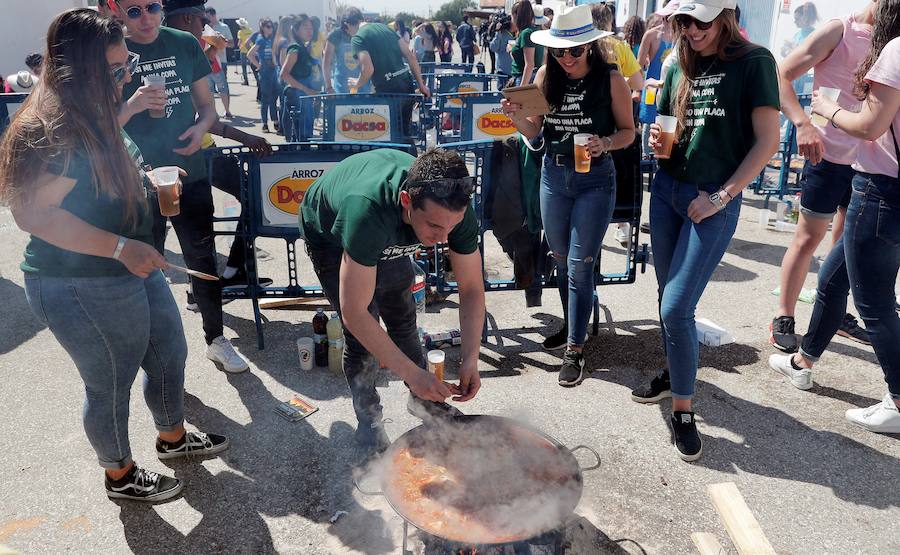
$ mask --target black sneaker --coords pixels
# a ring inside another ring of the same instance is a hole
[[[178,495],[183,490],[183,483],[178,479],[166,476],[141,468],[134,464],[127,474],[118,480],[112,480],[107,474],[105,478],[105,487],[108,497],[112,499],[124,499],[148,502],[156,502],[170,499]]]
[[[556,333],[548,337],[543,341],[542,345],[545,350],[559,350],[567,345],[568,330],[567,326],[565,326]]]
[[[407,405],[407,409],[410,414],[420,419],[427,424],[436,419],[452,419],[463,415],[463,413],[451,405],[445,402],[437,402],[422,400],[410,392]]]
[[[632,391],[632,400],[637,402],[646,404],[659,402],[663,399],[671,397],[671,386],[668,370],[662,370],[657,376],[653,378],[649,384],[640,387]]]
[[[193,456],[204,456],[216,454],[228,449],[230,444],[227,438],[221,435],[192,431],[187,431],[183,437],[178,442],[170,443],[157,438],[156,447],[158,458],[162,460]]]
[[[382,454],[390,446],[391,442],[385,431],[381,421],[374,421],[376,422],[366,423],[360,422],[354,434],[354,442],[369,455]]]
[[[585,364],[583,354],[579,352],[571,350],[566,350],[560,370],[558,381],[559,385],[566,387],[573,387],[578,385],[584,380],[584,366]]]
[[[241,268],[230,278],[220,277],[220,282],[223,288],[227,287],[246,288],[249,282],[249,279],[245,270]],[[269,278],[262,277],[258,278],[258,287],[267,287],[273,284],[273,280]]]
[[[650,226],[649,222],[642,222],[640,225],[640,230],[641,232],[646,234],[650,234]]]
[[[868,332],[858,325],[858,321],[855,317],[848,313],[845,316],[836,334],[854,341],[868,346],[871,345]]]
[[[701,438],[696,426],[695,414],[692,412],[686,412],[674,411],[670,419],[670,423],[673,435],[673,439],[675,447],[681,459],[687,462],[695,461],[700,458],[702,451],[702,443]]]
[[[798,349],[798,341],[795,332],[795,321],[794,317],[788,316],[775,317],[770,325],[770,342],[778,349],[787,353],[795,353]]]

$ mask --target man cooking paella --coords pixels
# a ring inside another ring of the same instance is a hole
[[[485,315],[484,283],[478,242],[479,226],[470,201],[476,185],[461,157],[455,151],[432,149],[417,158],[394,149],[380,149],[349,156],[317,180],[306,192],[299,211],[299,226],[315,271],[327,298],[341,316],[345,338],[343,365],[358,422],[355,439],[360,446],[370,452],[383,452],[391,443],[382,426],[382,408],[375,384],[379,368],[372,356],[403,380],[411,390],[406,409],[426,423],[436,418],[451,418],[462,414],[445,400],[463,402],[474,398],[481,385],[477,367],[481,332]],[[415,274],[410,256],[423,246],[428,247],[447,242],[459,290],[462,345],[458,384],[444,382],[426,370],[416,324],[416,307],[410,291]]]

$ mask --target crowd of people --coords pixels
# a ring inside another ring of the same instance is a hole
[[[666,368],[630,396],[642,404],[672,398],[671,429],[679,458],[693,462],[703,451],[692,403],[699,359],[695,309],[738,226],[744,189],[758,177],[779,147],[781,113],[796,126],[804,167],[799,231],[783,262],[781,305],[772,326],[772,342],[786,355],[773,355],[768,363],[798,389],[812,388],[812,369],[835,333],[848,325],[847,302],[850,291],[888,385],[882,403],[846,412],[846,420],[875,432],[900,433],[900,322],[894,293],[900,255],[900,0],[873,0],[864,11],[827,22],[802,39],[780,66],[766,48],[748,41],[734,0],[672,0],[650,21],[628,20],[621,35],[608,5],[582,6],[537,15],[531,2],[521,1],[477,31],[465,18],[455,33],[464,58],[472,62],[479,44],[486,44],[507,85],[535,83],[551,107],[545,116],[521,115],[521,106],[505,99],[500,107],[519,131],[539,172],[540,217],[557,271],[564,328],[546,335],[545,349],[563,349],[558,384],[574,388],[585,378],[584,347],[594,291],[594,268],[615,205],[616,183],[644,157],[656,157],[660,167],[650,186],[650,227]],[[173,226],[188,268],[216,276],[212,186],[235,195],[235,168],[219,164],[209,174],[202,153],[217,135],[241,142],[262,156],[272,151],[268,142],[222,123],[212,93],[218,91],[229,120],[226,47],[238,48],[256,76],[264,131],[269,120],[289,139],[314,118],[293,119],[303,97],[331,91],[429,94],[418,62],[441,58],[451,25],[368,23],[351,7],[333,30],[304,15],[262,20],[254,33],[243,20],[236,42],[202,0],[111,0],[101,11],[74,9],[56,16],[47,33],[47,48],[31,94],[7,129],[0,145],[0,198],[29,237],[22,264],[28,304],[72,359],[85,385],[84,428],[104,473],[108,497],[160,502],[180,493],[182,481],[143,469],[132,458],[128,429],[130,388],[143,368],[144,396],[157,428],[156,451],[160,459],[220,453],[230,445],[224,436],[184,428],[184,378],[187,344],[177,305],[164,276],[166,229]],[[355,439],[368,452],[379,453],[389,445],[375,382],[379,361],[409,386],[408,411],[426,421],[461,414],[446,400],[470,401],[482,387],[477,366],[485,303],[478,223],[471,201],[476,184],[461,156],[451,150],[431,149],[417,157],[396,150],[379,149],[347,157],[311,186],[299,207],[299,230],[325,294],[341,316],[346,342],[342,363],[358,421]],[[425,368],[416,322],[411,254],[446,242],[460,294],[461,360],[458,383],[443,382]],[[245,284],[243,242],[236,241],[221,280],[192,279],[188,302],[201,313],[208,358],[234,374],[249,368],[222,332],[222,285]],[[832,248],[820,271],[814,312],[801,344],[793,336],[793,308],[813,251],[835,216]],[[177,216],[162,215],[159,168],[176,167],[180,175]],[[792,82],[812,69],[815,75],[811,111],[804,110]],[[841,90],[836,100],[821,93],[822,86]],[[589,154],[588,169],[575,154],[577,146]]]

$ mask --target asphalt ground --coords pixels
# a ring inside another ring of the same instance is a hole
[[[710,483],[735,482],[777,552],[799,554],[900,553],[900,437],[871,434],[844,421],[844,410],[878,403],[886,388],[872,349],[836,337],[814,372],[815,387],[807,392],[796,390],[768,368],[768,324],[776,307],[779,264],[791,237],[757,225],[762,199],[747,195],[736,235],[699,304],[697,316],[712,319],[736,337],[735,344],[701,349],[695,405],[705,443],[703,457],[691,465],[676,458],[666,425],[671,403],[645,406],[630,401],[630,390],[649,379],[664,363],[656,315],[656,281],[651,264],[635,284],[600,287],[601,331],[585,347],[590,376],[581,386],[566,390],[555,383],[559,355],[541,352],[540,341],[560,325],[561,308],[555,290],[544,290],[542,307],[526,309],[522,291],[488,294],[491,334],[481,351],[482,390],[476,399],[458,407],[467,413],[511,416],[531,423],[569,447],[584,444],[598,451],[603,465],[584,474],[583,498],[566,526],[567,553],[691,553],[691,532],[711,532],[730,553],[735,551],[705,491]],[[355,421],[344,379],[324,369],[300,371],[295,340],[311,334],[312,307],[265,311],[266,350],[257,350],[251,303],[239,300],[225,306],[226,334],[251,364],[250,373],[226,375],[206,359],[199,315],[184,309],[186,282],[181,275],[171,274],[172,289],[182,311],[189,351],[186,373],[186,410],[188,426],[228,435],[233,446],[219,458],[162,463],[153,456],[154,429],[137,383],[131,399],[130,435],[135,458],[143,466],[185,479],[184,495],[170,503],[152,506],[106,499],[101,474],[80,423],[84,389],[74,365],[49,332],[34,319],[26,302],[19,263],[27,239],[5,209],[0,209],[0,297],[4,311],[0,335],[0,404],[3,408],[0,430],[6,446],[0,450],[0,542],[23,553],[212,553],[383,554],[400,552],[402,521],[381,496],[365,496],[354,489],[354,477],[372,486],[372,478],[359,472],[360,457],[351,444]],[[419,423],[405,411],[406,387],[386,372],[379,386],[392,440]],[[233,112],[244,116],[232,122],[249,131],[260,129],[253,90],[239,85],[232,70]],[[287,278],[284,241],[267,239],[258,244],[271,255],[260,260],[261,273],[283,284]],[[274,414],[274,406],[296,393],[313,402],[320,410],[302,422],[290,423]],[[439,308],[431,307],[421,323],[430,332],[458,327],[455,296]],[[511,266],[493,242],[487,246],[488,275],[509,275]],[[608,234],[602,264],[622,264],[622,250]],[[170,233],[166,256],[176,264],[182,261],[176,238]],[[798,304],[798,332],[804,332],[812,306]],[[314,279],[307,258],[297,261],[304,279]],[[410,550],[423,553],[422,539],[410,531]],[[449,350],[448,371],[452,378],[459,349]],[[227,254],[228,238],[218,239],[219,253]],[[815,261],[805,287],[815,287]],[[595,461],[583,452],[577,456],[585,467]],[[224,198],[216,191],[220,213]]]

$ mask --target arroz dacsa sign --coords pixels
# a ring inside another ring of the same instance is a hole
[[[340,105],[335,107],[335,140],[367,142],[389,142],[391,138],[390,109],[388,105],[367,105],[363,106],[349,105]]]
[[[263,207],[263,223],[269,226],[297,228],[299,207],[306,192],[312,184],[334,166],[337,162],[319,162],[315,163],[260,163],[260,195]]]
[[[472,120],[471,124],[473,132],[472,140],[495,140],[505,138],[518,132],[511,119],[502,113],[502,109],[498,106],[481,106],[475,105],[472,111]]]

